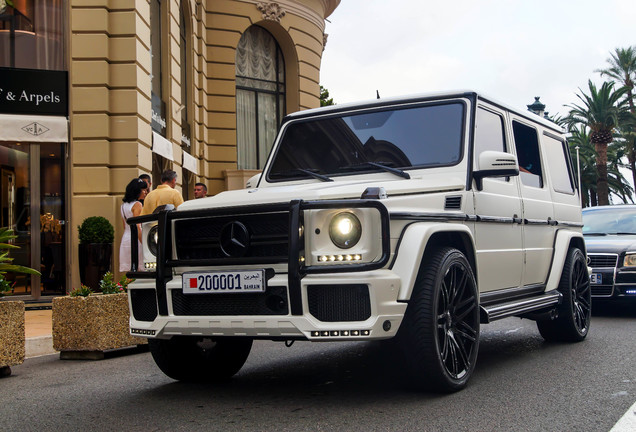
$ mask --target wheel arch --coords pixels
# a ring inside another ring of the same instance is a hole
[[[586,250],[584,240],[582,234],[574,231],[564,230],[557,230],[554,246],[554,251],[552,263],[546,285],[546,291],[556,290],[558,288],[567,255],[570,248],[575,247],[581,250],[586,256]]]
[[[409,226],[404,230],[399,248],[396,252],[397,256],[392,268],[400,276],[401,284],[398,296],[398,301],[408,301],[411,296],[416,278],[427,255],[437,247],[446,246],[454,247],[462,252],[469,262],[475,276],[477,279],[476,257],[474,240],[471,230],[464,224],[439,224],[417,223]]]

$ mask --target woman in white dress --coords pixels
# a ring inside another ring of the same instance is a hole
[[[121,207],[121,213],[124,229],[119,254],[119,272],[126,272],[131,270],[131,232],[130,227],[126,221],[131,217],[135,217],[140,215],[142,210],[142,205],[140,201],[144,199],[147,193],[147,183],[139,178],[135,178],[127,185],[126,190]],[[137,226],[138,236],[138,262],[141,267],[143,264],[143,250],[141,242],[141,227],[139,223]]]

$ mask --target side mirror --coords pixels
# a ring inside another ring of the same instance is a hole
[[[245,188],[247,189],[251,189],[256,188],[260,180],[262,173],[260,173],[251,177],[247,180]]]
[[[479,170],[473,172],[473,178],[476,180],[477,190],[483,190],[483,178],[490,177],[515,176],[519,176],[519,167],[517,159],[515,155],[509,153],[496,151],[484,151],[479,156]]]

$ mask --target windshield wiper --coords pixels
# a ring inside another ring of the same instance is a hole
[[[299,174],[305,174],[325,182],[332,182],[332,179],[324,175],[318,173],[312,170],[300,168],[296,168],[288,171],[276,173],[273,175],[281,177],[293,177]]]
[[[597,232],[592,232],[590,233],[584,233],[584,236],[605,236],[609,235],[607,233]]]
[[[389,166],[374,162],[363,162],[361,163],[344,167],[339,168],[343,170],[350,169],[354,169],[362,167],[373,167],[378,168],[385,171],[406,179],[411,179],[410,175],[406,172],[400,169],[394,168]]]
[[[632,232],[618,232],[614,234],[618,235],[636,235],[636,233]]]

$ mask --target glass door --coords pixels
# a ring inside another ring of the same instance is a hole
[[[29,143],[1,142],[0,147],[0,168],[1,174],[0,197],[0,226],[12,228],[17,238],[11,242],[20,248],[9,251],[14,264],[35,268],[41,272],[41,276],[33,276],[8,273],[6,278],[12,285],[12,290],[8,295],[30,295],[37,298],[43,295],[64,294],[66,290],[65,217],[64,192],[65,188],[64,161],[64,144],[52,143],[33,144]]]

